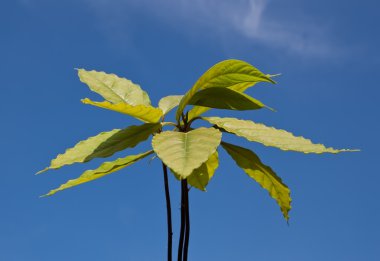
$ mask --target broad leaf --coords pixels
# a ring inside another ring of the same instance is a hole
[[[340,150],[329,147],[328,148],[321,144],[313,144],[311,141],[300,136],[295,136],[289,132],[277,129],[247,120],[241,120],[234,118],[205,117],[204,117],[201,118],[216,125],[220,128],[225,130],[228,132],[233,133],[250,141],[258,142],[266,146],[270,146],[278,148],[285,151],[294,151],[306,153],[337,153],[347,151],[355,151],[353,150],[348,150],[344,149]]]
[[[188,115],[188,121],[192,120],[192,119],[197,117],[204,113],[210,109],[209,107],[197,106],[195,106],[189,110]],[[229,87],[228,88],[235,91],[242,92],[243,92],[250,87],[254,86],[257,83],[253,83],[250,85],[245,85],[247,86],[241,85],[237,85]]]
[[[253,98],[248,95],[226,88],[208,88],[198,92],[189,100],[188,105],[198,105],[206,107],[221,109],[238,110],[251,110],[260,109],[266,106],[259,101]]]
[[[155,132],[161,127],[161,123],[148,123],[138,126],[131,126],[125,129],[115,129],[108,132],[104,132],[80,142],[73,147],[66,150],[63,154],[59,154],[56,158],[52,160],[49,167],[37,173],[38,174],[50,169],[57,169],[69,164],[87,162],[95,158],[103,158],[108,157],[119,151],[123,150],[127,148],[132,148],[141,142],[147,139],[151,134]]]
[[[221,140],[222,135],[220,131],[214,128],[200,128],[187,132],[187,133],[171,131],[167,131],[157,134],[153,137],[152,144],[154,150],[163,162],[183,179],[187,178],[193,171],[195,169],[199,167],[209,159],[210,155],[214,153]]]
[[[163,115],[162,110],[158,108],[155,108],[149,105],[130,105],[126,103],[121,103],[113,104],[107,101],[99,102],[94,102],[87,98],[82,100],[83,104],[88,104],[102,108],[115,111],[121,113],[129,115],[135,118],[144,122],[149,122],[154,123],[158,122]]]
[[[219,164],[218,156],[218,152],[216,150],[209,158],[209,159],[191,173],[187,178],[188,184],[193,187],[194,187],[203,191],[206,191],[206,187],[213,176]],[[172,170],[171,170],[175,177],[179,180],[181,180],[181,177]]]
[[[291,203],[290,190],[275,173],[271,168],[263,164],[255,153],[245,148],[234,145],[228,143],[222,142],[222,146],[227,152],[234,160],[239,167],[243,169],[246,174],[257,182],[262,187],[267,190],[272,198],[276,200],[286,220],[290,219],[288,213],[291,208]]]
[[[122,158],[116,160],[111,162],[105,162],[98,167],[97,169],[85,171],[79,178],[70,180],[56,189],[52,190],[44,196],[50,196],[60,191],[82,184],[105,176],[122,169],[136,162],[153,153],[151,149],[150,151],[140,154],[136,155],[132,155]]]
[[[178,105],[183,96],[184,95],[170,95],[172,96],[167,96],[162,98],[159,102],[158,107],[162,110],[164,115],[166,114]]]
[[[112,103],[120,103],[125,102],[131,105],[150,105],[150,100],[148,94],[142,90],[140,86],[127,79],[119,77],[114,74],[108,74],[103,72],[91,71],[87,71],[83,69],[78,69],[78,75],[81,81],[88,85],[91,90],[101,95],[105,99]]]
[[[225,60],[215,65],[202,75],[194,85],[185,95],[182,99],[177,110],[176,119],[178,121],[186,106],[194,94],[199,90],[214,87],[233,87],[238,89],[242,88],[246,88],[258,82],[268,82],[275,83],[269,76],[264,74],[250,64],[243,61],[237,60]]]

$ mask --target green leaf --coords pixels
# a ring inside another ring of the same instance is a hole
[[[235,91],[243,93],[244,92],[249,88],[252,87],[258,83],[256,82],[252,82],[254,83],[246,84],[247,85],[242,84],[240,85],[236,85],[229,87],[228,88]],[[270,77],[268,74],[267,76],[270,78]],[[272,83],[274,83],[273,80]]]
[[[140,86],[127,79],[119,77],[114,74],[108,74],[103,72],[91,71],[87,71],[83,69],[78,69],[78,75],[80,79],[83,83],[87,84],[91,90],[101,95],[105,99],[112,103],[120,103],[125,102],[131,105],[150,105],[150,100],[148,94],[142,90]]]
[[[210,109],[209,107],[197,106],[195,106],[189,110],[188,115],[188,121],[200,116],[200,115],[204,113]],[[227,88],[238,92],[243,92],[250,87],[254,86],[257,83],[252,83],[249,85],[237,85],[229,87]]]
[[[78,143],[73,147],[66,150],[64,154],[59,154],[56,158],[52,160],[49,167],[37,173],[38,174],[50,169],[58,169],[63,166],[75,163],[82,163],[87,162],[95,158],[103,158],[108,157],[119,151],[123,150],[127,148],[132,148],[141,142],[149,138],[150,135],[155,132],[161,127],[161,123],[148,123],[138,126],[133,126],[123,129],[117,129],[107,132],[103,132]]]
[[[219,164],[218,156],[218,152],[216,150],[209,158],[209,159],[191,173],[187,178],[188,184],[191,186],[203,191],[206,191],[206,187],[213,176]],[[175,177],[179,180],[181,180],[181,177],[177,174],[171,169],[171,170]]]
[[[201,190],[206,191],[206,187],[213,176],[215,172],[219,165],[218,154],[216,150],[209,158],[209,159],[198,168],[193,171],[191,175],[187,177],[188,184],[196,188]]]
[[[50,196],[60,191],[82,184],[90,181],[95,180],[115,172],[124,168],[136,162],[153,153],[151,149],[150,151],[136,155],[132,155],[122,158],[116,160],[111,162],[105,162],[98,167],[97,169],[85,171],[79,178],[70,180],[66,183],[57,188],[52,190],[44,196]]]
[[[275,173],[270,167],[263,164],[255,153],[245,148],[240,147],[229,143],[222,142],[222,146],[233,159],[239,167],[243,169],[246,174],[257,182],[262,187],[267,190],[272,198],[276,200],[286,220],[290,219],[288,213],[291,208],[291,203],[290,190]]]
[[[294,151],[306,153],[337,153],[347,151],[356,151],[344,149],[338,150],[339,149],[328,148],[321,144],[313,144],[311,141],[300,136],[295,136],[289,132],[277,129],[247,120],[241,120],[234,118],[205,117],[204,117],[201,118],[216,125],[220,128],[225,130],[238,136],[243,137],[250,141],[258,142],[266,146],[270,146],[278,148],[285,151]]]
[[[226,88],[208,88],[198,92],[189,100],[188,105],[198,105],[206,107],[221,109],[238,110],[251,110],[260,109],[266,106],[259,101],[253,98],[248,95]]]
[[[183,179],[187,178],[193,171],[195,169],[199,167],[209,159],[210,155],[214,153],[221,140],[222,135],[220,131],[214,128],[200,128],[187,132],[187,133],[171,131],[166,131],[155,135],[152,140],[152,145],[159,158],[171,169]]]
[[[189,121],[197,117],[211,109],[212,108],[200,106],[195,106],[189,110],[188,113],[188,121]]]
[[[172,96],[167,96],[162,98],[159,102],[158,107],[162,110],[164,115],[166,114],[178,105],[183,96],[184,95],[170,95]]]
[[[238,60],[225,60],[215,65],[202,75],[194,85],[185,95],[182,99],[177,110],[176,116],[176,120],[179,121],[180,117],[183,112],[185,107],[188,103],[194,94],[199,90],[214,87],[233,87],[238,89],[242,88],[246,88],[258,82],[268,82],[275,83],[269,76],[264,74],[260,71],[248,63]]]
[[[87,98],[82,100],[83,104],[88,104],[102,108],[115,111],[121,113],[129,115],[139,120],[146,122],[154,123],[158,122],[163,115],[163,113],[161,109],[153,107],[149,105],[130,105],[126,103],[121,103],[113,104],[107,101],[99,102],[94,102]]]

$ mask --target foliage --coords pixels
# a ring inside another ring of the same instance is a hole
[[[178,180],[186,180],[189,185],[204,191],[219,164],[218,149],[221,145],[241,169],[264,189],[268,191],[270,196],[277,202],[286,220],[290,217],[288,213],[291,208],[290,190],[269,166],[265,165],[254,152],[248,149],[222,141],[223,133],[230,133],[267,146],[277,147],[282,150],[288,150],[306,153],[337,153],[351,150],[340,150],[328,148],[321,144],[314,144],[309,140],[302,137],[297,137],[286,131],[280,130],[247,120],[232,118],[208,117],[199,117],[205,112],[211,109],[244,110],[254,110],[266,107],[263,103],[244,93],[246,89],[261,82],[274,83],[273,76],[263,73],[248,63],[238,60],[225,60],[215,65],[202,75],[194,85],[184,96],[179,95],[163,97],[160,101],[158,107],[152,106],[148,94],[130,80],[102,72],[79,69],[78,74],[81,81],[86,84],[90,89],[103,97],[104,101],[96,102],[86,98],[83,103],[122,113],[136,118],[144,123],[140,125],[104,132],[80,142],[62,154],[58,155],[45,170],[58,168],[75,163],[84,163],[96,158],[103,158],[111,156],[115,153],[135,146],[153,136],[152,143],[153,150],[136,155],[129,155],[111,162],[106,162],[100,165],[97,169],[85,171],[79,178],[69,181],[58,188],[49,192],[47,196],[68,188],[103,177],[126,167],[153,153],[167,165]],[[171,110],[177,106],[175,122],[164,122],[164,116]],[[195,129],[190,126],[196,119],[212,125]],[[163,130],[168,127],[175,127],[170,130]],[[187,106],[193,107],[185,112]]]

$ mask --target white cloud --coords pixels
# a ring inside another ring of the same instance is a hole
[[[286,19],[268,19],[265,15],[265,10],[269,0],[250,0],[248,10],[246,14],[238,19],[237,18],[236,29],[241,31],[242,34],[249,38],[255,39],[269,45],[287,49],[289,51],[304,55],[312,56],[316,55],[321,56],[330,54],[333,50],[332,44],[329,40],[328,32],[321,26],[316,26],[310,23],[306,23],[305,21],[290,21]]]
[[[128,13],[136,11],[174,25],[178,24],[178,30],[192,34],[213,32],[216,36],[220,35],[223,40],[229,39],[228,34],[240,35],[247,44],[253,42],[287,51],[304,56],[326,56],[334,51],[330,36],[326,27],[310,23],[310,21],[296,20],[291,17],[281,16],[282,17],[269,16],[266,11],[271,0],[158,0],[154,1],[148,0],[83,0],[91,6],[101,18],[107,27],[106,31],[111,31],[113,35],[125,36],[128,31],[128,24],[134,23],[128,19]],[[277,8],[274,3],[271,8]]]

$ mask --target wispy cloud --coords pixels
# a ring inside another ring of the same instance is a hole
[[[278,17],[268,14],[267,9],[269,5],[273,9],[277,6],[269,0],[175,0],[159,0],[155,1],[143,0],[136,1],[130,0],[82,0],[90,5],[103,20],[112,32],[120,37],[128,33],[127,14],[137,10],[141,13],[172,24],[178,24],[178,30],[195,33],[200,32],[210,31],[224,39],[228,39],[228,34],[239,35],[248,44],[252,42],[279,49],[304,56],[326,56],[335,51],[329,32],[320,22],[313,24],[300,18],[298,20],[284,16]]]
[[[265,15],[265,11],[268,4],[268,0],[250,0],[245,16],[239,16],[236,20],[236,29],[241,31],[242,34],[249,38],[255,39],[265,44],[289,50],[289,51],[304,55],[314,56],[315,55],[320,56],[329,55],[334,49],[333,44],[330,39],[330,36],[325,27],[309,23],[311,22],[289,20],[285,18],[281,19],[269,18]]]

